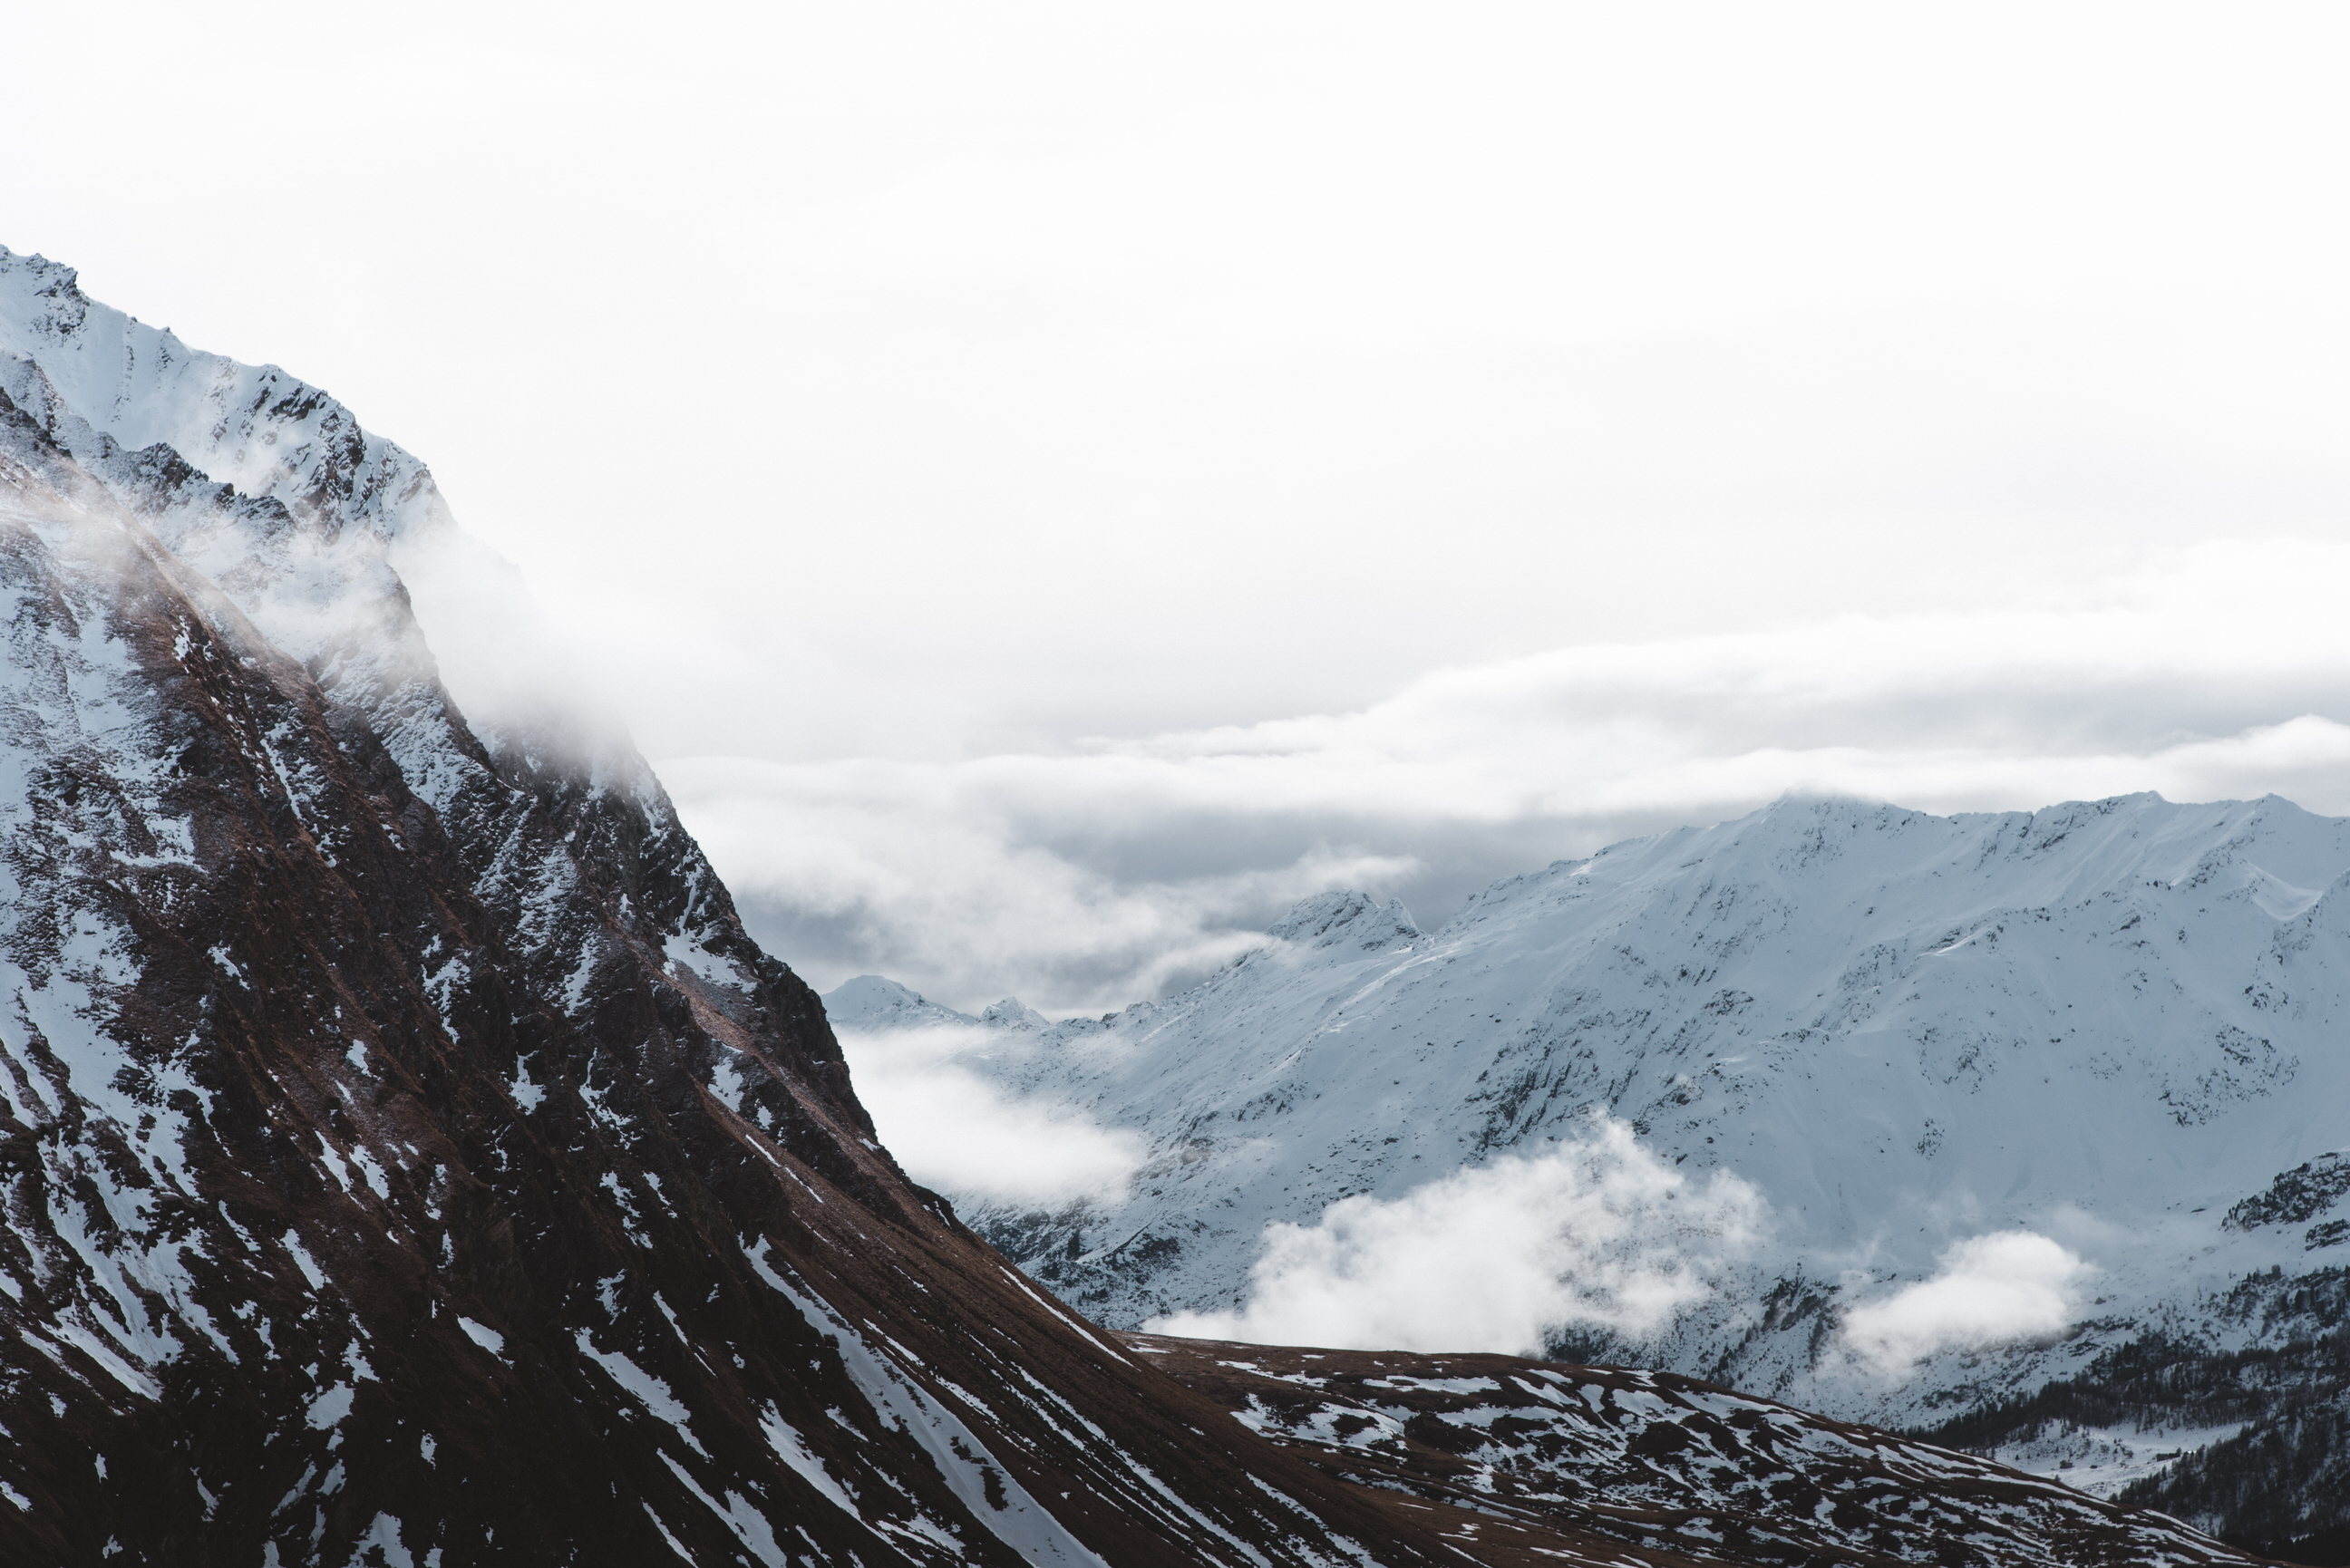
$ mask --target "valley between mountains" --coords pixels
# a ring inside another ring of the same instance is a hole
[[[2340,1170],[2325,1137],[2338,1098],[2339,827],[2273,802],[2219,808],[2126,802],[1959,825],[1828,804],[1626,848],[1494,889],[1431,939],[1395,908],[1338,895],[1305,906],[1252,959],[1192,994],[1087,1024],[946,1019],[1009,1091],[1076,1098],[1151,1143],[1151,1160],[1124,1189],[1043,1214],[958,1206],[910,1179],[868,1116],[834,1025],[853,1023],[745,934],[729,893],[633,746],[545,694],[454,691],[427,634],[481,566],[424,465],[297,378],[200,351],[84,296],[70,268],[0,252],[0,1557],[7,1564],[844,1564],[2222,1563],[2323,1542],[2318,1513],[2257,1539],[2224,1511],[2184,1520],[1965,1452],[2172,1421],[2302,1444],[2276,1475],[2321,1481],[2340,1293],[2326,1294]],[[1246,1314],[1265,1222],[1315,1226],[1330,1202],[1406,1193],[1550,1145],[1603,1200],[1690,1205],[1693,1218],[1591,1240],[1553,1353],[1653,1359],[1658,1371],[1487,1355],[1461,1344],[1298,1349],[1132,1332],[1145,1315]],[[2064,1255],[2046,1288],[2095,1298],[2040,1344],[1942,1349],[1891,1393],[1831,1365],[1863,1297],[1929,1272],[1977,1226],[2028,1231]],[[2088,991],[2039,984],[2061,960],[2111,993],[2074,1021]],[[1977,1422],[1936,1442],[1852,1422]]]
[[[1521,1350],[1665,1368],[1853,1419],[1944,1434],[2093,1491],[2152,1499],[2238,1537],[2275,1544],[2343,1524],[2342,1375],[2340,1294],[2349,1255],[2350,826],[2274,799],[2190,806],[2147,795],[1954,819],[1842,800],[1786,800],[1741,821],[1635,841],[1493,885],[1430,932],[1399,906],[1340,892],[1303,902],[1255,950],[1195,990],[1105,1017],[1048,1024],[1013,1001],[967,1019],[868,976],[827,999],[851,1043],[928,1033],[939,1060],[1014,1096],[1071,1107],[1139,1142],[1130,1179],[1049,1209],[957,1193],[962,1213],[1008,1253],[1110,1325],[1372,1348]],[[1557,1289],[1495,1265],[1494,1239],[1509,1256],[1549,1244]],[[2246,1458],[2280,1420],[2313,1434],[2295,1459]],[[1421,1309],[1407,1303],[1431,1274],[1451,1282]],[[2261,1470],[2257,1496],[2218,1477]]]

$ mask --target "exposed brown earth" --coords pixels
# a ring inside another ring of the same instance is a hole
[[[1580,1366],[1488,1355],[1433,1355],[1274,1347],[1129,1334],[1119,1336],[1169,1373],[1334,1477],[1426,1500],[1441,1535],[1481,1561],[1497,1540],[1531,1550],[1544,1530],[1559,1530],[1586,1550],[1593,1536],[1704,1562],[1791,1564],[2207,1564],[2256,1561],[2162,1514],[2105,1501],[1982,1459],[1744,1396],[1687,1377],[1616,1367]]]

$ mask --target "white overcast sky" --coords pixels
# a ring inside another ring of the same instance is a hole
[[[2337,5],[960,5],[519,6],[120,6],[0,10],[0,96],[17,151],[0,166],[0,243],[77,265],[89,291],[203,348],[288,367],[429,461],[464,523],[519,565],[573,646],[567,659],[631,725],[770,943],[822,985],[876,969],[962,1005],[1017,990],[1049,1010],[1120,1003],[1212,967],[1291,898],[1338,881],[1403,896],[1431,921],[1481,881],[1633,832],[1737,814],[1790,789],[1846,789],[1932,809],[2013,808],[2144,787],[2188,799],[2277,790],[2317,810],[2350,811],[2350,12]]]

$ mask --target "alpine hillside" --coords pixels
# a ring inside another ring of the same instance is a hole
[[[2350,1259],[2350,826],[2278,799],[2186,805],[2143,794],[2023,813],[1942,817],[1842,799],[1789,799],[1739,821],[1629,842],[1492,886],[1431,932],[1398,905],[1336,892],[1303,902],[1258,950],[1191,992],[1111,1015],[1035,1028],[1010,1003],[967,1027],[960,1063],[1011,1092],[1066,1105],[1146,1140],[1147,1160],[1122,1188],[1052,1210],[965,1201],[965,1218],[1087,1312],[1128,1330],[1165,1320],[1239,1323],[1267,1287],[1268,1225],[1327,1237],[1365,1201],[1399,1205],[1442,1178],[1562,1150],[1604,1149],[1598,1114],[1687,1201],[1731,1178],[1751,1195],[1748,1232],[1711,1241],[1677,1310],[1641,1324],[1565,1302],[1544,1337],[1553,1352],[1669,1368],[1852,1418],[1927,1428],[2105,1492],[2151,1486],[2181,1455],[2259,1427],[2264,1395],[2213,1403],[2160,1392],[2034,1408],[2033,1397],[2168,1345],[2163,1364],[2237,1356],[2332,1408],[2340,1376],[2319,1373],[2336,1324],[2292,1302]],[[2058,1315],[2012,1334],[1861,1334],[1939,1279],[1966,1285],[1981,1249],[2013,1243],[2054,1262],[2035,1286]],[[2210,1509],[2202,1516],[2275,1542],[2337,1506],[2314,1470],[2252,1522]],[[842,1029],[890,1027],[887,982],[866,979],[828,1002]],[[1534,1348],[1435,1343],[1417,1349]]]

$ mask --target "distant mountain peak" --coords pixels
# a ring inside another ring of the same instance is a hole
[[[882,1031],[928,1027],[974,1025],[978,1021],[966,1014],[933,1002],[904,984],[879,975],[869,974],[854,977],[823,996],[827,1017],[836,1030]]]
[[[1050,1021],[1042,1013],[1025,1005],[1015,997],[1007,997],[985,1008],[979,1016],[978,1023],[986,1027],[1026,1031],[1041,1030],[1050,1027]]]
[[[1302,899],[1282,919],[1268,929],[1267,935],[1281,941],[1312,949],[1344,945],[1376,951],[1397,943],[1419,940],[1423,935],[1399,899],[1381,904],[1368,894],[1354,890],[1332,890]]]

